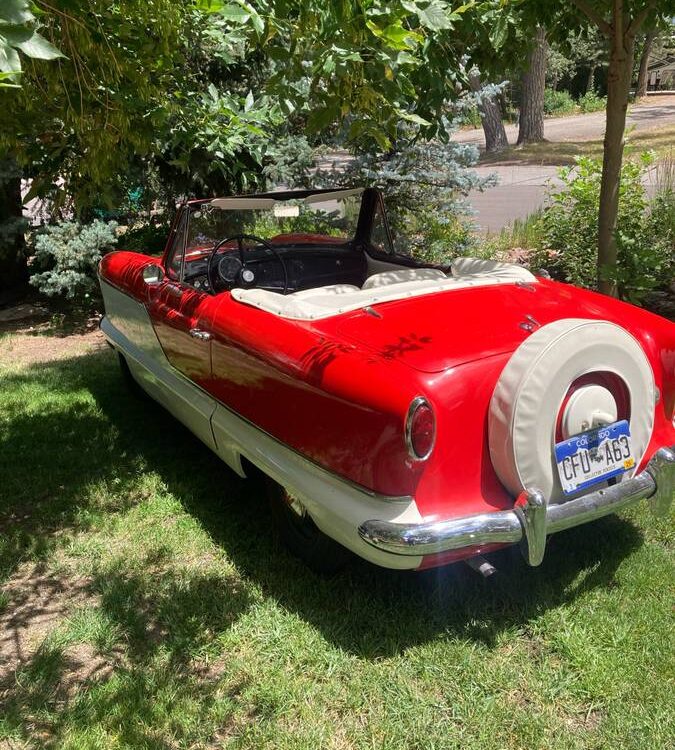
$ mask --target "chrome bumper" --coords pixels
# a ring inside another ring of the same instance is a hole
[[[549,504],[543,494],[537,489],[526,490],[517,498],[513,509],[462,517],[444,521],[416,524],[412,523],[402,524],[388,521],[368,520],[359,527],[360,538],[376,548],[399,555],[427,555],[473,546],[500,543],[520,543],[525,558],[530,565],[537,567],[543,560],[547,535],[589,522],[628,507],[643,499],[648,499],[655,515],[664,515],[668,512],[675,493],[675,447],[658,449],[642,473],[617,484],[560,504]]]

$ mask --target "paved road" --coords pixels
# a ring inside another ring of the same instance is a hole
[[[476,214],[475,220],[481,230],[494,233],[511,224],[516,218],[523,219],[535,211],[545,203],[547,186],[559,184],[556,166],[502,165],[496,164],[476,168],[480,175],[486,175],[496,171],[500,179],[499,185],[484,192],[472,191],[469,196],[469,200]],[[604,137],[605,115],[604,111],[585,115],[546,119],[545,124],[545,137],[554,142],[594,140]],[[627,118],[627,126],[639,131],[675,124],[675,95],[665,95],[632,107]],[[482,129],[457,132],[452,138],[460,142],[483,144]],[[507,126],[507,136],[511,143],[515,143],[518,129],[514,126]],[[645,181],[650,185],[650,174]]]
[[[604,137],[605,123],[605,111],[594,112],[594,113],[546,119],[544,129],[546,139],[555,142],[572,142],[588,140],[599,140]],[[632,106],[627,117],[627,128],[633,127],[638,131],[675,124],[675,95],[669,94],[648,99],[645,103]],[[482,147],[484,141],[482,128],[458,131],[453,136],[453,140],[464,143],[474,143]],[[507,140],[512,144],[516,143],[518,129],[516,125],[506,125]]]

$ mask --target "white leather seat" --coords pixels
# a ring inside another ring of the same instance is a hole
[[[301,299],[308,297],[316,297],[318,292],[322,295],[334,295],[345,294],[360,291],[359,287],[351,284],[337,284],[316,288],[312,288],[292,293],[290,296],[296,299],[300,298]]]
[[[510,264],[496,263],[486,266],[479,259],[460,259],[471,262],[464,265],[458,262],[458,267],[450,277],[435,269],[407,269],[385,271],[370,277],[361,289],[355,286],[343,284],[326,286],[285,295],[261,289],[233,289],[231,293],[235,300],[281,317],[298,320],[314,320],[326,318],[380,303],[406,299],[428,294],[478,287],[527,282],[536,283],[537,279],[527,269]],[[376,277],[385,282],[378,285]]]
[[[363,290],[388,286],[392,284],[403,283],[412,281],[445,279],[446,275],[438,269],[426,268],[402,268],[395,270],[390,270],[372,275],[365,282],[362,287]]]

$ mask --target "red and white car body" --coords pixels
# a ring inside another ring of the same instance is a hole
[[[547,535],[649,498],[654,509],[664,513],[672,500],[675,483],[675,324],[639,308],[533,274],[521,267],[464,258],[441,270],[393,253],[379,193],[370,189],[343,193],[301,192],[189,202],[179,212],[162,259],[120,250],[105,256],[99,268],[106,313],[100,328],[121,354],[135,380],[242,477],[251,463],[284,487],[324,534],[371,562],[390,568],[420,569],[474,556],[519,542],[530,565],[541,562]],[[314,210],[323,200],[343,219],[342,198],[361,203],[353,235],[290,231],[266,237],[203,235],[190,230],[197,217],[214,224],[217,212],[270,210],[287,222],[307,206]],[[598,431],[619,424],[614,442]]]

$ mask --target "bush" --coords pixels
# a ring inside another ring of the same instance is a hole
[[[503,228],[495,235],[488,235],[482,240],[480,249],[481,257],[488,257],[496,260],[529,264],[530,257],[534,253],[536,258],[537,249],[541,243],[541,210],[537,210],[523,219],[515,219],[511,225]]]
[[[128,227],[124,233],[120,236],[119,241],[120,247],[126,250],[130,250],[140,252],[149,255],[161,255],[164,251],[171,226],[170,222],[163,218],[158,221],[151,221],[150,223],[138,224]]]
[[[97,266],[104,252],[114,246],[117,240],[115,232],[117,224],[113,221],[106,223],[96,220],[87,225],[69,221],[46,227],[36,235],[33,265],[39,270],[31,276],[30,283],[49,296],[63,295],[69,300],[84,302],[97,293]]]
[[[399,240],[400,250],[424,262],[447,266],[455,257],[477,254],[479,247],[472,230],[472,224],[465,219],[456,215],[439,213],[429,210],[414,215],[408,213],[407,220],[408,224],[405,236]]]
[[[644,171],[652,161],[651,155],[645,153],[639,162],[625,160],[622,169],[617,233],[618,261],[615,277],[621,297],[639,304],[651,290],[670,283],[675,271],[675,259],[672,252],[675,234],[673,191],[665,189],[649,204],[641,178]],[[600,160],[584,157],[576,159],[576,168],[565,168],[559,171],[564,185],[550,194],[551,202],[544,211],[541,219],[542,239],[540,247],[531,255],[530,262],[533,267],[546,269],[555,277],[573,284],[590,288],[596,288],[597,225],[602,165]]]
[[[483,125],[477,105],[472,107],[468,108],[461,112],[457,119],[457,124],[461,126],[469,126],[475,128],[479,128]]]
[[[576,107],[574,101],[569,93],[563,90],[559,91],[546,88],[544,95],[544,111],[546,115],[562,115],[574,112]]]
[[[578,100],[578,105],[583,113],[588,113],[603,110],[606,108],[606,97],[599,97],[596,92],[591,90],[587,92],[581,97]]]

